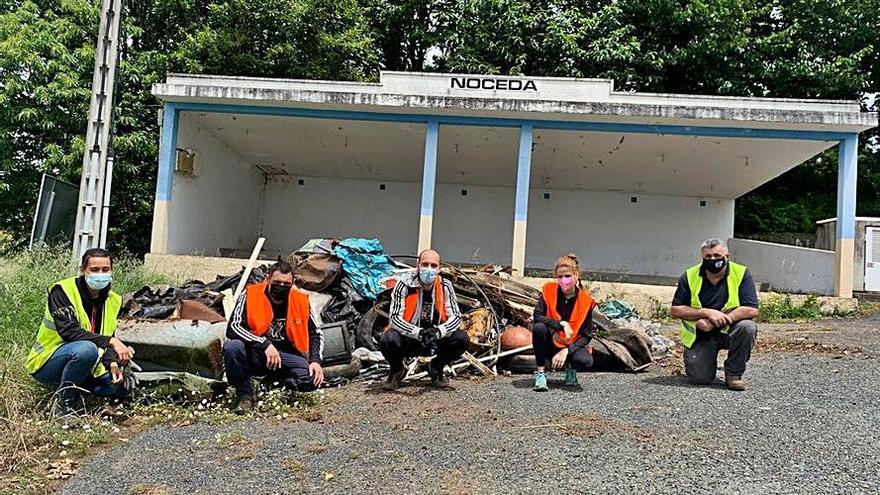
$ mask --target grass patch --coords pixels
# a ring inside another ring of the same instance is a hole
[[[215,441],[217,449],[228,449],[236,445],[239,445],[246,442],[247,438],[243,430],[239,429],[228,432],[215,434]]]
[[[856,308],[852,314],[852,316],[859,317],[867,317],[875,315],[880,313],[880,302],[870,301],[860,301]]]
[[[164,484],[136,484],[128,492],[129,495],[172,495],[172,493]]]
[[[816,319],[822,316],[821,306],[817,296],[813,294],[808,295],[803,302],[799,303],[795,302],[790,295],[772,294],[767,299],[760,302],[759,307],[760,314],[759,321],[768,322],[774,322],[790,320],[805,320]]]
[[[662,321],[667,321],[671,320],[671,304],[662,302],[656,298],[652,298],[651,303],[651,320]]]

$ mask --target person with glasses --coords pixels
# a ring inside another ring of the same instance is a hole
[[[313,391],[323,383],[324,373],[322,366],[324,341],[323,333],[316,325],[311,317],[308,296],[293,286],[293,271],[290,264],[280,260],[269,268],[264,282],[249,285],[236,302],[227,327],[227,341],[222,345],[227,379],[234,388],[238,399],[237,412],[243,414],[253,410],[254,404],[253,377],[261,376],[276,380],[286,388],[304,392]]]
[[[690,268],[680,277],[671,308],[671,317],[681,319],[681,341],[685,349],[684,354],[685,373],[694,384],[710,384],[716,379],[717,355],[721,349],[728,349],[727,358],[724,363],[725,382],[728,389],[740,391],[745,390],[746,385],[742,378],[755,343],[757,328],[754,320],[759,315],[757,291],[751,273],[745,266],[729,260],[730,256],[725,242],[715,238],[704,241],[700,247],[702,262]]]
[[[592,318],[596,303],[589,292],[582,287],[580,281],[581,273],[579,261],[575,254],[567,254],[557,259],[554,268],[554,275],[557,281],[545,283],[533,315],[532,338],[537,368],[534,374],[534,391],[549,391],[546,372],[547,362],[555,370],[565,370],[564,386],[574,386],[578,385],[577,372],[587,370],[592,367],[593,362],[591,350],[588,346],[594,333]]]
[[[444,374],[444,367],[461,357],[469,344],[468,334],[460,328],[461,315],[452,282],[440,276],[440,254],[431,248],[419,254],[418,268],[415,272],[403,276],[393,288],[389,313],[389,326],[380,339],[380,349],[390,367],[390,373],[384,388],[388,390],[397,390],[407,374],[402,361],[405,357],[420,356],[433,356],[428,367],[431,384],[438,388],[446,388],[450,385]]]

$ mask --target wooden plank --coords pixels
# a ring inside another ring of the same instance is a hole
[[[495,376],[496,374],[490,369],[482,363],[474,356],[469,352],[465,351],[462,356],[472,365],[485,376]]]
[[[235,292],[234,293],[233,301],[237,301],[245,286],[256,261],[262,249],[262,247],[266,239],[264,237],[260,237],[257,241],[251,256],[249,259]]]

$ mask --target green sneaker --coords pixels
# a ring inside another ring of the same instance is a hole
[[[565,371],[564,386],[575,386],[578,384],[577,373],[575,369],[571,368],[567,368]]]
[[[540,372],[536,371],[534,374],[534,378],[535,382],[534,387],[534,391],[548,391],[549,389],[547,382],[546,374],[544,372]]]

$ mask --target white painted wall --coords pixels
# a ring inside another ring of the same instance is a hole
[[[417,243],[421,185],[413,183],[383,182],[326,178],[298,177],[287,177],[282,180],[271,181],[266,187],[264,213],[262,225],[266,238],[266,250],[287,253],[299,247],[308,239],[319,237],[375,237],[380,239],[389,254],[407,254],[415,250]],[[380,190],[380,184],[385,184],[386,190]],[[303,185],[297,184],[300,179],[304,181]]]
[[[631,203],[629,194],[550,190],[550,199],[543,199],[544,190],[531,192],[527,255],[527,266],[541,268],[551,267],[558,254],[573,251],[580,256],[587,270],[652,275],[677,276],[698,258],[698,245],[707,237],[730,238],[733,230],[733,201],[707,199],[707,206],[699,207],[699,198],[637,195],[638,203]],[[299,176],[267,185],[263,227],[266,235],[268,251],[288,252],[313,237],[379,237],[388,252],[397,254],[414,253],[417,246],[421,184],[303,177],[304,185],[298,185]],[[514,188],[439,184],[435,199],[433,243],[447,261],[508,264],[511,260],[514,196]]]
[[[700,207],[700,198],[656,195],[578,191],[542,191],[532,190],[529,202],[526,267],[551,267],[558,256],[570,252],[577,254],[585,271],[670,276],[677,276],[698,261],[700,243],[708,237],[728,238],[733,236],[734,201],[706,198],[706,206]],[[550,192],[550,199],[544,199],[544,192]],[[633,196],[637,198],[637,203],[630,202]]]
[[[835,257],[834,251],[830,251],[792,246],[759,241],[731,238],[728,243],[732,259],[748,266],[757,282],[769,283],[774,291],[802,293],[815,293],[823,295],[832,295],[834,291]]]
[[[174,172],[168,238],[168,254],[193,254],[218,255],[220,248],[251,250],[255,241],[257,230],[262,175],[239,155],[217,139],[186,112],[181,114],[177,147],[195,152],[195,174],[191,176]]]
[[[511,264],[512,254],[515,192],[513,188],[443,184],[438,184],[435,198],[434,221],[432,243],[441,253],[446,260],[479,264]],[[462,190],[466,190],[468,195],[462,196]]]

